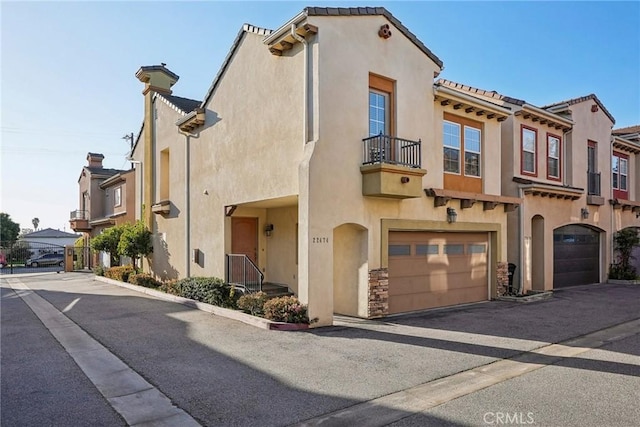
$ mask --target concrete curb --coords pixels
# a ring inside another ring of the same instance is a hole
[[[242,322],[249,325],[262,329],[270,330],[287,331],[305,330],[309,328],[309,324],[300,324],[280,322],[276,322],[266,319],[250,315],[236,310],[224,308],[217,306],[170,294],[153,289],[135,285],[100,276],[94,276],[95,280],[125,288],[164,300],[180,304],[188,307],[193,308],[222,317]]]
[[[632,285],[640,285],[640,280],[624,280],[612,279],[608,279],[606,283],[613,284]]]
[[[506,301],[522,303],[526,303],[548,299],[553,296],[553,292],[541,292],[533,294],[524,296],[500,296],[495,299],[502,301]]]

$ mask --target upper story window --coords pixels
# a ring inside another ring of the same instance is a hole
[[[122,202],[122,187],[118,187],[114,189],[114,206],[116,207],[121,206]]]
[[[547,178],[553,180],[561,180],[561,142],[560,137],[551,134],[547,134]]]
[[[394,136],[395,130],[394,115],[394,81],[374,74],[369,74],[369,136],[381,135],[379,134]]]
[[[170,149],[165,149],[160,152],[160,184],[159,188],[160,192],[159,196],[161,201],[170,199]]]
[[[536,161],[537,157],[537,131],[534,129],[526,127],[522,124],[521,133],[521,173],[529,175],[537,175]]]
[[[443,124],[443,158],[444,186],[448,189],[478,193],[482,191],[481,170],[482,123],[450,114],[445,112]]]
[[[443,126],[443,136],[444,158],[444,172],[453,173],[460,174],[460,159],[461,139],[460,124],[444,121]]]
[[[612,184],[614,191],[614,198],[628,199],[628,156],[614,151],[612,158]]]
[[[481,140],[481,131],[475,128],[464,126],[464,139],[465,161],[465,175],[467,176],[480,177],[480,162]]]
[[[388,135],[389,131],[388,127],[389,121],[388,117],[389,113],[389,94],[383,93],[370,89],[369,94],[369,136],[373,136],[381,134]]]
[[[597,143],[593,141],[588,141],[587,154],[587,164],[588,186],[588,194],[593,195],[600,196],[601,194],[600,187],[601,189],[600,177],[600,173],[598,172],[597,159]]]

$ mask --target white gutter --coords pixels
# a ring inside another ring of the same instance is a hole
[[[282,26],[273,32],[267,37],[263,41],[264,44],[269,45],[273,44],[277,39],[284,35],[288,32],[292,25],[297,25],[307,17],[306,12],[302,11]]]
[[[303,144],[308,143],[308,118],[309,114],[308,101],[309,71],[308,73],[309,63],[309,49],[308,44],[305,38],[300,36],[296,32],[296,26],[293,22],[290,26],[290,33],[292,37],[303,45],[304,53],[304,57],[303,98]]]

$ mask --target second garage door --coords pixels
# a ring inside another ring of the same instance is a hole
[[[392,231],[389,235],[389,314],[488,300],[487,261],[489,248],[487,233],[442,233],[407,231]]]

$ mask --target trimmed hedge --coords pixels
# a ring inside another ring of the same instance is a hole
[[[221,279],[213,277],[193,277],[179,280],[173,285],[178,291],[180,296],[191,299],[227,308],[235,309],[237,307],[234,289],[228,285]]]
[[[117,280],[123,282],[128,282],[129,276],[135,272],[133,266],[129,265],[123,266],[111,267],[104,271],[104,276],[111,279]]]
[[[162,283],[154,278],[151,274],[145,273],[136,273],[129,276],[128,283],[135,285],[154,289],[160,287]]]
[[[237,304],[238,308],[242,310],[246,313],[256,316],[264,317],[264,305],[268,299],[267,294],[263,292],[259,292],[255,293],[247,294],[241,296],[238,300]]]

